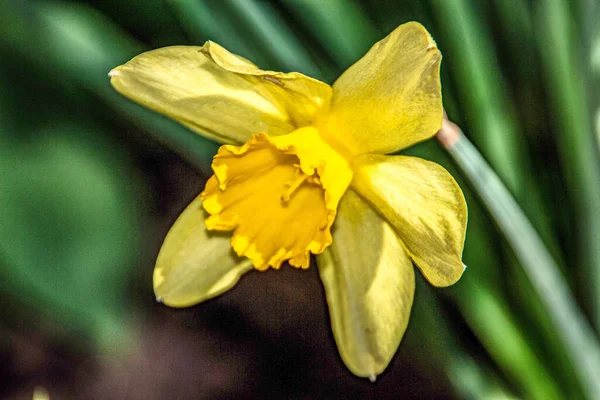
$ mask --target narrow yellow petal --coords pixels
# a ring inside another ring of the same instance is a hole
[[[242,274],[252,269],[252,265],[248,260],[237,257],[230,247],[230,236],[218,233],[208,232],[203,221],[207,214],[203,211],[202,200],[198,196],[183,212],[169,231],[158,255],[153,277],[154,291],[158,300],[172,307],[185,307],[193,305],[218,295],[234,286]]]
[[[176,120],[202,135],[218,142],[237,144],[245,143],[253,133],[264,132],[274,136],[284,134],[312,123],[317,115],[328,110],[331,99],[331,86],[299,73],[284,73],[261,70],[249,61],[231,53],[215,43],[208,42],[203,46],[172,46],[146,52],[110,72],[111,84],[123,95],[147,107]]]
[[[396,351],[408,324],[415,287],[414,268],[397,235],[387,222],[352,190],[348,190],[340,204],[338,216],[333,227],[334,243],[322,254],[317,256],[317,263],[329,307],[333,332],[341,357],[351,372],[358,376],[373,379],[386,368]]]
[[[400,26],[385,38],[373,46],[365,56],[343,73],[333,86],[333,100],[330,114],[318,123],[319,128],[331,136],[337,136],[345,141],[347,146],[357,153],[391,153],[407,147],[431,137],[440,129],[443,115],[440,80],[440,70],[441,54],[432,38],[423,26],[415,22],[410,22]]]
[[[467,207],[461,190],[452,177],[444,168],[432,162],[413,157],[398,156],[365,155],[358,157],[353,187],[375,207],[394,227],[415,263],[429,282],[435,286],[447,286],[456,282],[461,276],[464,270],[464,265],[461,260],[467,221]]]

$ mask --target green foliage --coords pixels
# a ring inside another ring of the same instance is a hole
[[[330,83],[373,44],[400,23],[417,19],[431,31],[444,56],[442,67],[444,102],[451,119],[458,122],[513,195],[542,239],[560,272],[561,284],[573,291],[582,308],[598,330],[600,289],[600,39],[597,20],[598,6],[582,0],[579,8],[564,0],[491,0],[353,1],[348,0],[216,1],[205,0],[99,1],[91,2],[10,0],[0,5],[0,176],[0,292],[12,306],[8,321],[40,317],[76,331],[98,345],[121,344],[134,336],[127,291],[136,278],[135,265],[149,260],[140,253],[156,254],[141,242],[149,204],[156,202],[137,156],[165,145],[206,175],[217,147],[174,122],[135,105],[112,91],[106,73],[146,49],[175,44],[199,44],[210,39],[270,70],[301,71]],[[469,222],[464,259],[469,268],[460,282],[450,289],[433,291],[419,284],[410,326],[399,352],[419,359],[413,368],[426,371],[459,398],[581,398],[587,391],[575,372],[579,358],[565,346],[564,333],[552,322],[555,311],[547,307],[510,244],[516,234],[506,240],[490,216],[489,205],[478,196],[481,184],[457,167],[440,146],[430,141],[409,152],[442,163],[460,182],[469,203]]]

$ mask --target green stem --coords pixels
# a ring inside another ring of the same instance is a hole
[[[600,348],[593,330],[577,305],[554,260],[537,233],[510,193],[474,146],[464,135],[458,126],[445,119],[442,128],[438,134],[438,138],[456,161],[470,181],[487,207],[491,215],[509,243],[550,316],[561,339],[572,359],[576,374],[588,399],[600,399]]]

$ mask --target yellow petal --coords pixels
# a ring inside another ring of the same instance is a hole
[[[219,233],[207,232],[204,222],[206,215],[203,209],[201,200],[198,196],[183,212],[169,231],[163,244],[157,259],[153,277],[154,291],[158,300],[172,307],[185,307],[193,305],[218,295],[234,286],[242,275],[253,268],[248,260],[237,257],[230,247],[230,237]]]
[[[348,190],[340,204],[338,216],[333,227],[333,244],[322,254],[317,256],[317,262],[329,306],[333,332],[341,357],[351,372],[360,377],[374,378],[386,368],[396,351],[407,326],[412,305],[415,285],[414,267],[395,232],[387,222],[352,190]]]
[[[443,116],[440,81],[440,68],[441,54],[432,38],[423,26],[415,22],[410,22],[400,26],[384,39],[374,45],[365,56],[343,73],[333,86],[333,99],[330,115],[319,122],[319,129],[344,140],[347,146],[357,153],[391,153],[410,146],[415,143],[430,138],[440,129]]]
[[[444,168],[435,163],[413,157],[397,156],[366,155],[358,157],[353,186],[364,197],[390,222],[397,232],[415,263],[429,282],[435,286],[447,286],[456,282],[461,276],[464,270],[464,265],[461,260],[467,221],[467,207],[461,190],[452,177]]]
[[[285,73],[261,70],[247,60],[231,53],[215,43],[208,42],[203,46],[172,46],[146,52],[110,72],[111,84],[123,95],[147,107],[172,118],[204,136],[219,142],[238,144],[246,142],[253,133],[263,132],[273,136],[288,133],[302,126],[310,125],[317,115],[328,110],[331,99],[331,86],[299,73]]]

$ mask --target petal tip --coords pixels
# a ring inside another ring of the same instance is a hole
[[[373,374],[368,377],[368,378],[371,383],[375,383],[377,378],[377,376]]]
[[[115,77],[119,75],[120,75],[119,67],[113,69],[108,73],[108,77],[111,78]]]
[[[415,21],[410,21],[396,29],[402,28],[409,29],[409,28],[414,29],[425,36],[427,44],[425,51],[433,53],[439,53],[439,54],[441,60],[441,54],[437,45],[437,44],[425,26],[420,23]]]
[[[451,286],[457,283],[461,279],[463,275],[466,270],[466,265],[461,263],[462,268],[459,270],[458,266],[455,267],[453,272],[449,272],[448,275],[442,276],[433,276],[429,275],[420,267],[421,271],[428,282],[433,286],[437,288],[446,288]]]

